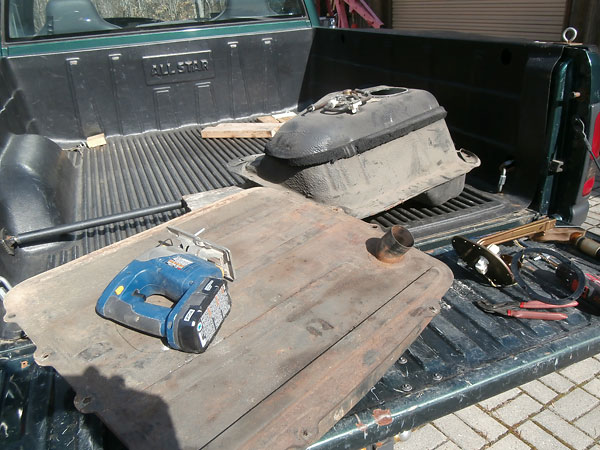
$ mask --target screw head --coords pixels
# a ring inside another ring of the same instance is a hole
[[[442,375],[438,373],[435,373],[433,376],[433,380],[438,381],[442,380]]]
[[[406,383],[401,386],[401,390],[405,392],[409,392],[412,391],[413,387],[410,384]]]
[[[406,364],[407,362],[407,358],[403,356],[401,356],[398,361],[399,364]]]

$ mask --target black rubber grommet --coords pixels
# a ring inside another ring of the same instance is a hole
[[[543,248],[530,247],[521,250],[514,255],[511,264],[511,270],[517,283],[527,294],[530,298],[551,304],[560,305],[569,303],[580,298],[584,291],[585,287],[585,276],[581,269],[570,260],[556,251]],[[540,254],[546,254],[554,257],[564,264],[569,266],[577,276],[577,287],[575,291],[567,297],[563,298],[554,298],[541,295],[535,291],[525,282],[520,273],[519,262],[524,255],[529,253]]]

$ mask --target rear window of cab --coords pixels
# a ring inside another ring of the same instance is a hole
[[[34,40],[65,36],[97,34],[133,31],[150,28],[181,27],[208,25],[220,23],[253,21],[303,17],[306,13],[301,0],[8,0],[7,5],[7,36],[9,40]]]

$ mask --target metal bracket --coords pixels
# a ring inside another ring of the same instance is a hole
[[[0,228],[0,247],[10,255],[13,256],[15,255],[15,251],[16,243],[14,236],[8,235],[5,228]]]
[[[549,166],[549,172],[552,173],[559,173],[563,172],[564,168],[564,161],[554,159],[550,161]]]
[[[167,227],[168,232],[172,234],[179,242],[182,249],[186,251],[213,263],[219,267],[223,272],[224,278],[230,281],[234,281],[235,274],[229,249],[200,239],[198,236],[204,229],[201,230],[195,235],[173,227]]]
[[[578,33],[577,29],[573,27],[566,27],[562,34],[562,38],[564,42],[570,45],[572,45],[577,37]]]

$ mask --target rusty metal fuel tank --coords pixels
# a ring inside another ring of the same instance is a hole
[[[477,156],[463,149],[456,150],[445,122],[446,112],[431,93],[421,90],[387,86],[378,86],[367,89],[339,91],[329,94],[283,125],[275,136],[265,146],[263,153],[230,162],[230,170],[259,185],[292,190],[318,202],[343,208],[349,214],[361,218],[386,210],[414,197],[429,205],[438,205],[460,194],[464,188],[465,174],[481,164]]]

